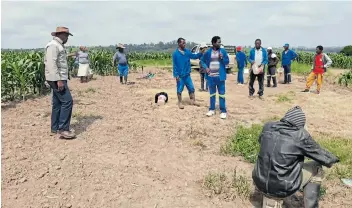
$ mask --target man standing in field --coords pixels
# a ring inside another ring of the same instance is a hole
[[[277,87],[276,72],[276,67],[279,61],[279,60],[275,53],[272,52],[272,47],[268,47],[267,49],[268,53],[268,63],[267,80],[267,87],[271,87],[271,77],[273,81],[273,87]]]
[[[255,44],[255,48],[252,48],[249,55],[249,61],[251,64],[250,76],[249,87],[249,96],[252,100],[255,90],[253,86],[256,78],[258,78],[259,88],[258,94],[260,99],[263,99],[264,89],[264,74],[265,66],[268,62],[268,56],[267,51],[263,48],[261,46],[261,41],[260,39],[256,39]],[[253,67],[257,67],[259,72],[257,73],[254,72]]]
[[[323,74],[326,72],[327,68],[331,66],[332,62],[332,61],[328,55],[324,53],[323,52],[323,46],[318,45],[316,49],[316,53],[313,57],[313,62],[312,71],[308,77],[307,79],[306,88],[303,92],[309,92],[310,87],[311,87],[315,80],[317,80],[317,89],[316,93],[319,94],[322,86],[323,80]]]
[[[242,52],[242,48],[241,46],[237,46],[236,49],[237,51],[236,56],[236,60],[238,69],[237,84],[239,85],[243,85],[244,83],[244,67],[247,66],[247,58],[244,52]]]
[[[51,126],[51,133],[54,134],[58,133],[62,137],[67,139],[71,139],[75,137],[74,132],[70,130],[70,125],[71,117],[72,113],[73,103],[72,97],[67,83],[69,70],[66,50],[64,44],[67,42],[69,35],[72,36],[68,28],[64,27],[57,27],[56,32],[52,32],[51,35],[54,36],[53,40],[48,43],[45,48],[45,55],[44,59],[45,69],[45,77],[47,82],[50,86],[52,90],[52,103]]]
[[[120,83],[123,84],[127,84],[128,74],[129,67],[128,66],[128,59],[127,54],[123,53],[125,48],[122,44],[118,44],[116,48],[118,51],[114,54],[113,59],[113,66],[115,66],[117,61],[118,65],[117,63],[118,72],[120,77]]]
[[[291,81],[291,64],[292,60],[294,60],[297,56],[297,55],[294,51],[289,49],[289,44],[287,43],[282,47],[284,47],[284,51],[282,52],[281,63],[281,64],[284,69],[284,84],[289,84]]]
[[[214,36],[211,41],[213,47],[208,50],[203,56],[201,60],[202,65],[207,69],[207,77],[209,85],[210,99],[210,105],[208,113],[206,114],[209,118],[215,114],[216,94],[217,90],[219,94],[220,114],[220,119],[226,119],[227,115],[225,95],[225,88],[226,84],[225,83],[227,75],[226,71],[226,67],[229,63],[229,58],[227,53],[225,49],[221,47],[221,38],[218,36]]]
[[[263,200],[263,207],[281,207],[283,199],[294,194],[296,191],[300,190],[304,192],[304,208],[318,208],[319,196],[323,173],[322,166],[330,167],[340,160],[331,153],[321,147],[313,139],[307,130],[303,129],[306,123],[306,116],[300,107],[296,106],[288,111],[280,121],[273,122],[269,122],[265,124],[259,138],[260,148],[256,163],[252,175],[253,181],[257,189],[264,195]],[[314,161],[305,162],[305,157],[312,159]]]
[[[178,43],[178,47],[174,52],[172,56],[173,68],[173,77],[176,79],[177,87],[178,105],[180,109],[184,109],[184,106],[182,104],[182,94],[184,87],[185,86],[186,86],[189,93],[190,98],[191,102],[191,105],[196,105],[195,100],[195,91],[193,83],[191,77],[191,66],[190,59],[198,59],[203,55],[201,52],[197,54],[191,54],[193,53],[189,50],[185,48],[186,44],[186,42],[184,38],[178,38],[177,43]]]

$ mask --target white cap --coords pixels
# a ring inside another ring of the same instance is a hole
[[[204,42],[203,42],[200,44],[200,48],[207,48],[208,47],[206,43]]]
[[[267,50],[272,50],[272,47],[268,47]]]

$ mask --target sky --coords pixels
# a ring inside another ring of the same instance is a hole
[[[292,2],[282,1],[260,2],[225,1],[221,2],[177,1],[104,1],[100,2],[86,1],[35,1],[31,2],[1,1],[1,48],[43,48],[52,38],[50,34],[58,26],[67,26],[73,35],[68,41],[68,45],[105,46],[120,43],[132,43],[137,44],[164,41],[171,41],[181,37],[194,42],[209,42],[213,36],[219,35],[224,45],[254,45],[255,38],[261,38],[263,47],[281,47],[284,43],[288,43],[292,46],[316,47],[317,45],[330,46],[344,46],[352,43],[352,31],[349,13],[352,9],[352,2],[325,2],[321,1],[303,2]]]

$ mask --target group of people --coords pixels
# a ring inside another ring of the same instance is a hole
[[[306,121],[305,115],[301,108],[297,106],[290,110],[286,114],[280,121],[266,123],[259,138],[260,150],[253,173],[253,180],[256,187],[264,196],[263,207],[279,207],[282,199],[293,194],[298,190],[304,190],[305,208],[312,208],[318,207],[320,185],[322,178],[322,165],[329,167],[340,161],[336,156],[321,148],[304,128]],[[226,76],[226,67],[229,63],[229,58],[225,49],[221,47],[221,39],[218,35],[211,39],[212,47],[208,49],[206,44],[202,44],[200,53],[194,55],[185,47],[186,43],[184,38],[178,38],[178,47],[172,55],[173,65],[173,75],[176,81],[178,104],[179,109],[183,109],[182,100],[182,93],[185,85],[188,90],[192,105],[197,105],[195,99],[195,89],[190,75],[191,71],[190,59],[200,59],[200,64],[204,77],[207,81],[210,94],[210,107],[207,116],[215,115],[216,92],[219,92],[220,108],[220,118],[226,118],[225,86]],[[70,124],[73,103],[71,94],[67,84],[69,70],[66,51],[64,45],[72,34],[67,27],[57,27],[56,32],[52,33],[53,39],[46,45],[44,62],[45,66],[45,78],[52,90],[51,134],[57,134],[66,139],[71,139],[75,137],[74,130],[70,129]],[[255,77],[263,86],[264,68],[268,64],[268,71],[267,76],[273,78],[274,87],[276,83],[274,69],[278,61],[269,47],[268,51],[261,47],[261,42],[258,38],[255,42],[255,48],[251,49],[248,60],[251,64],[250,87],[250,97],[254,94],[253,84]],[[309,88],[316,77],[321,81],[322,75],[331,64],[330,58],[322,52],[323,48],[319,45],[314,59],[312,72],[309,76],[305,92]],[[121,84],[126,84],[128,72],[128,57],[124,54],[122,45],[118,45],[118,50],[113,58],[113,63],[117,62]],[[286,56],[283,60],[285,70],[286,84],[291,82],[289,62],[295,57],[294,53],[289,51],[287,46],[284,52]],[[82,47],[78,55],[80,65],[90,64],[86,48]],[[168,102],[168,95],[164,91],[155,95],[155,103],[164,104]],[[239,72],[244,70],[246,55],[239,55],[236,59],[244,62],[238,61]],[[315,160],[309,163],[304,163],[305,156]],[[90,72],[83,66],[85,73],[80,74],[85,78]],[[261,97],[263,92],[262,86],[258,92]],[[243,84],[243,80],[239,74],[239,83]]]

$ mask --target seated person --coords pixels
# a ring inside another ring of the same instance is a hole
[[[168,94],[164,92],[160,92],[156,94],[155,97],[155,103],[159,105],[162,105],[168,102]]]
[[[322,166],[330,167],[335,163],[339,162],[339,159],[331,153],[322,148],[313,140],[308,131],[304,129],[306,118],[304,113],[300,107],[296,106],[288,111],[280,121],[266,123],[259,138],[260,150],[252,175],[253,180],[256,187],[264,196],[263,201],[263,207],[271,207],[266,201],[274,200],[275,206],[281,206],[276,203],[282,203],[281,199],[285,198],[293,194],[299,190],[304,191],[304,198],[305,208],[314,208],[318,207],[320,188],[323,174],[322,171]],[[306,156],[314,161],[308,162],[304,162]]]

